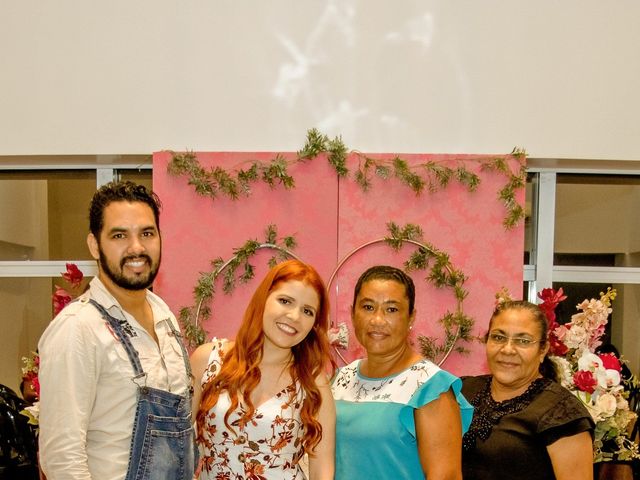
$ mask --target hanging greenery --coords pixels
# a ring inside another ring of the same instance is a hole
[[[339,135],[332,139],[315,129],[307,131],[306,144],[297,153],[295,158],[288,160],[280,153],[269,161],[246,160],[250,167],[243,169],[236,169],[230,172],[218,166],[206,169],[201,166],[194,152],[174,153],[167,170],[172,175],[188,177],[188,181],[199,195],[207,196],[213,199],[223,195],[234,200],[251,194],[251,184],[261,181],[273,188],[281,184],[285,189],[295,188],[295,180],[288,172],[288,167],[293,164],[308,162],[324,154],[339,178],[349,178],[350,171],[347,165],[348,156],[352,154],[359,162],[352,179],[366,192],[371,188],[374,176],[384,180],[396,179],[418,195],[424,192],[433,193],[445,188],[454,180],[471,192],[475,191],[481,181],[479,176],[465,167],[466,162],[473,161],[480,162],[482,169],[499,173],[506,177],[506,184],[497,194],[499,201],[504,204],[507,212],[503,221],[505,228],[512,229],[525,217],[524,208],[516,201],[516,192],[525,186],[526,170],[525,166],[526,152],[516,147],[510,155],[520,161],[518,172],[512,172],[504,156],[492,157],[463,158],[457,159],[458,166],[452,167],[433,161],[412,165],[399,156],[384,161],[347,148]]]
[[[223,196],[234,200],[251,195],[253,183],[262,182],[273,188],[281,186],[288,190],[295,188],[295,180],[288,170],[292,164],[309,162],[320,156],[325,156],[339,178],[352,179],[365,192],[372,188],[374,177],[385,181],[395,179],[418,195],[437,192],[456,182],[472,193],[481,183],[480,176],[465,167],[471,161],[479,162],[482,170],[505,176],[506,182],[497,193],[498,200],[505,206],[506,213],[503,224],[507,230],[515,227],[524,217],[524,208],[516,200],[516,193],[526,185],[525,150],[515,148],[510,155],[519,161],[519,168],[513,173],[506,156],[491,157],[481,156],[473,158],[467,156],[441,162],[431,160],[414,165],[397,155],[390,159],[379,159],[348,149],[340,136],[331,139],[314,128],[307,132],[306,142],[293,159],[278,153],[269,161],[247,160],[243,163],[246,167],[227,170],[219,166],[203,168],[194,152],[174,153],[167,172],[175,176],[185,176],[198,194],[213,199]],[[462,272],[451,265],[448,254],[423,241],[420,226],[409,224],[401,227],[390,221],[387,225],[390,234],[383,239],[391,248],[398,250],[408,242],[418,247],[404,264],[407,271],[428,270],[425,279],[437,288],[452,288],[457,304],[456,310],[445,314],[439,321],[443,326],[445,334],[442,343],[431,337],[419,335],[418,342],[424,356],[433,359],[448,354],[454,349],[460,353],[466,350],[456,344],[458,338],[469,342],[473,320],[462,312],[462,303],[467,294],[463,286],[466,278]],[[273,266],[279,259],[294,257],[295,239],[288,236],[278,241],[276,226],[269,225],[264,241],[248,240],[242,247],[235,249],[233,257],[225,262],[222,258],[212,260],[212,272],[202,273],[194,290],[195,306],[183,308],[180,313],[186,336],[192,346],[204,343],[206,336],[200,321],[211,317],[209,305],[215,293],[215,281],[222,274],[224,293],[232,292],[238,282],[245,283],[254,277],[254,266],[248,261],[262,248],[274,249],[277,253],[269,262]],[[352,172],[347,165],[348,158],[357,158],[357,165]]]
[[[212,272],[202,272],[194,289],[194,305],[190,307],[184,307],[180,309],[179,317],[184,328],[185,336],[189,345],[193,348],[206,342],[206,333],[202,326],[202,321],[211,317],[211,310],[209,306],[215,294],[216,290],[215,281],[223,273],[223,292],[229,294],[235,289],[238,282],[246,283],[255,277],[254,267],[249,261],[260,249],[272,249],[276,253],[267,261],[270,268],[280,261],[291,257],[298,258],[291,252],[296,246],[296,241],[293,235],[278,239],[277,229],[275,225],[270,225],[266,228],[264,241],[260,242],[254,239],[247,240],[242,247],[234,249],[232,258],[226,261],[219,257],[211,261]]]
[[[453,267],[447,254],[424,242],[422,229],[418,225],[408,224],[402,227],[390,221],[386,226],[390,234],[382,239],[392,250],[399,251],[405,244],[412,244],[418,247],[404,263],[404,268],[409,272],[413,271],[428,270],[425,280],[438,288],[452,288],[456,302],[455,312],[447,312],[439,321],[444,329],[444,339],[440,341],[434,337],[419,335],[417,339],[421,352],[426,358],[443,361],[452,350],[462,353],[467,351],[464,347],[456,344],[458,340],[468,341],[472,339],[470,332],[474,320],[463,313],[462,304],[467,294],[463,287],[466,277],[462,272]],[[260,249],[273,249],[276,253],[268,260],[269,267],[273,266],[279,261],[289,258],[299,258],[292,252],[296,247],[296,240],[292,235],[278,239],[277,228],[270,224],[266,229],[264,241],[247,240],[242,247],[233,250],[233,256],[226,261],[219,257],[211,261],[212,272],[202,272],[194,290],[194,305],[180,309],[180,320],[184,328],[185,337],[192,348],[205,342],[208,338],[201,322],[211,317],[210,305],[216,292],[215,282],[222,274],[223,290],[228,295],[235,289],[238,283],[246,283],[254,277],[254,267],[249,261]],[[333,276],[351,254],[340,262]],[[352,254],[361,248],[371,244],[371,242],[355,250]]]
[[[474,320],[463,312],[463,302],[468,293],[464,288],[466,277],[462,271],[455,268],[451,263],[448,254],[423,241],[423,232],[419,226],[411,224],[401,227],[390,221],[387,225],[390,234],[384,241],[393,249],[398,251],[407,243],[412,244],[418,247],[404,263],[404,267],[408,272],[412,271],[429,270],[425,280],[432,284],[437,288],[452,288],[456,301],[456,308],[454,312],[447,312],[439,321],[444,329],[444,340],[439,343],[436,338],[423,335],[418,335],[417,339],[423,356],[432,360],[442,357],[441,363],[453,349],[461,354],[467,351],[462,345],[456,345],[458,340],[469,341],[473,340],[471,333]]]

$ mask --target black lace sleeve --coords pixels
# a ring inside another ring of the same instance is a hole
[[[586,407],[571,393],[559,384],[554,383],[549,390],[549,408],[541,416],[538,425],[538,433],[546,445],[549,445],[561,438],[574,435],[586,431],[593,435],[594,423]]]

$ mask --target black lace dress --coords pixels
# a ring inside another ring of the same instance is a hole
[[[561,385],[548,379],[536,379],[524,393],[517,397],[501,402],[494,401],[490,394],[491,375],[475,377],[464,377],[462,392],[475,408],[471,426],[463,438],[463,478],[483,480],[517,479],[522,480],[546,480],[555,478],[551,462],[546,447],[561,438],[586,431],[593,432],[594,425],[590,415],[580,401]]]

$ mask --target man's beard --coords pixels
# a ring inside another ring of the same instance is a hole
[[[154,266],[151,257],[145,254],[136,255],[132,255],[122,258],[120,262],[120,270],[116,271],[109,263],[102,249],[98,244],[99,254],[99,260],[101,269],[112,282],[123,289],[136,291],[145,289],[152,285],[158,272],[160,265],[161,257],[158,258],[158,263]],[[127,277],[122,273],[126,262],[135,259],[144,259],[150,267],[149,273],[143,276],[136,276],[132,278]]]

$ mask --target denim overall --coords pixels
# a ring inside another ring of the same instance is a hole
[[[193,480],[195,456],[194,432],[191,420],[191,405],[192,387],[185,397],[169,392],[146,386],[146,374],[143,370],[137,353],[127,336],[123,331],[119,320],[111,316],[103,306],[90,298],[89,303],[95,306],[109,324],[125,349],[136,375],[131,379],[138,387],[138,398],[133,430],[129,463],[125,480]],[[188,377],[193,378],[186,350],[181,339],[181,335],[169,320],[168,323],[181,348]]]

